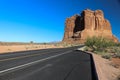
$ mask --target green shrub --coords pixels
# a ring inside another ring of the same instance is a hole
[[[120,47],[120,43],[118,43],[114,44],[118,47]]]
[[[120,53],[118,53],[116,54],[115,55],[116,58],[120,58]]]
[[[106,39],[102,37],[92,37],[90,38],[91,37],[87,38],[86,43],[85,41],[85,45],[91,48],[92,50],[93,48],[93,51],[97,50],[98,51],[105,50],[105,48],[112,46],[116,45],[115,44],[113,41]]]
[[[106,54],[102,56],[103,58],[107,59],[111,59],[113,57],[109,54]]]
[[[112,41],[102,37],[88,37],[85,43],[85,47],[86,46],[88,47],[84,49],[90,51],[91,51],[97,54],[102,55],[103,58],[110,59],[113,57],[120,58],[120,43],[116,43]]]

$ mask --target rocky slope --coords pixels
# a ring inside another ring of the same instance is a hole
[[[104,14],[102,10],[99,10],[93,11],[89,9],[85,9],[87,10],[82,11],[81,15],[75,15],[71,17],[66,19],[65,26],[65,31],[64,35],[63,42],[70,43],[84,43],[85,41],[88,37],[99,36],[107,38],[114,41],[114,42],[118,42],[118,40],[112,33],[111,25],[109,21],[108,20],[104,18]]]

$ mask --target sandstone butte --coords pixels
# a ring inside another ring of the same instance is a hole
[[[64,37],[62,42],[69,43],[84,43],[88,37],[94,37],[92,36],[100,37],[98,36],[103,37],[109,39],[115,42],[118,42],[118,40],[112,33],[111,25],[109,21],[108,20],[104,18],[104,14],[102,10],[99,10],[93,11],[89,9],[85,9],[87,10],[82,11],[81,15],[75,15],[71,17],[66,19],[65,24],[65,30]]]

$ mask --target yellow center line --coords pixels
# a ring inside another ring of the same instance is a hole
[[[30,57],[38,55],[42,55],[40,54],[31,54],[33,55],[29,55],[17,57],[4,59],[0,60],[0,62],[12,60],[19,59],[23,58]]]

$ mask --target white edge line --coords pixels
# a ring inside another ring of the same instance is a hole
[[[25,64],[14,67],[0,71],[0,74],[6,72],[14,70],[20,68],[34,64],[40,62],[50,59],[54,58],[55,57],[62,56],[60,55],[66,54],[71,52],[73,51],[66,51],[68,52],[61,53],[57,55],[52,56],[42,59],[35,61]]]

